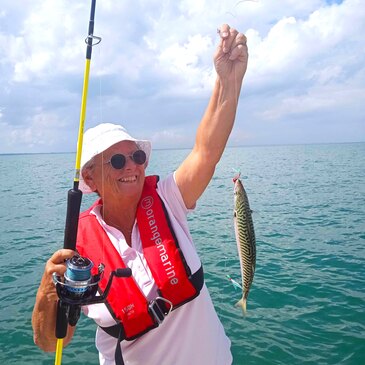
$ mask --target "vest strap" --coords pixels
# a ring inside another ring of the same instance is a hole
[[[154,301],[150,302],[149,307],[150,311],[154,316],[159,326],[163,320],[174,308],[170,307],[170,310],[166,310],[166,306],[167,302],[165,298],[157,297]],[[125,339],[123,328],[121,324],[116,324],[115,326],[104,327],[98,326],[109,335],[115,338],[119,339],[119,342]],[[199,294],[203,286],[204,282],[204,276],[203,267],[201,266],[198,271],[193,274],[190,278],[190,281],[196,289]]]
[[[125,365],[122,354],[120,342],[122,341],[124,334],[123,328],[120,325],[119,329],[119,333],[117,337],[118,339],[116,346],[115,353],[115,361],[116,365]]]

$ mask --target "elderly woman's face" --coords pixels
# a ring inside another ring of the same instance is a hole
[[[125,196],[134,196],[139,199],[143,187],[145,176],[145,164],[139,164],[140,160],[136,159],[136,163],[131,156],[139,149],[135,142],[131,141],[122,141],[112,146],[105,151],[94,158],[94,166],[90,174],[92,182],[87,182],[91,188],[98,191],[102,198],[107,196],[117,196],[121,194]],[[110,162],[113,156],[118,154],[121,154],[125,156],[125,165],[121,168],[114,168]]]

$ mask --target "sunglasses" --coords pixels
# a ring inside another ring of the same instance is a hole
[[[106,164],[110,163],[113,168],[116,169],[122,169],[125,165],[128,157],[135,163],[138,165],[143,165],[146,161],[146,153],[142,150],[137,150],[130,155],[116,154],[111,157],[110,161],[106,162]]]

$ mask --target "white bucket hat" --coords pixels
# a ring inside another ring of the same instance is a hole
[[[138,140],[128,134],[124,127],[109,123],[103,123],[89,129],[84,133],[82,154],[81,159],[80,174],[79,189],[84,193],[92,193],[92,191],[82,178],[82,170],[86,163],[90,161],[95,156],[117,143],[123,141],[135,141],[138,147],[146,153],[146,165],[147,167],[151,152],[151,142],[147,140]]]

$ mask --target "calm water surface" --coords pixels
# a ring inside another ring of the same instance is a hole
[[[365,365],[365,143],[340,144],[227,148],[212,181],[193,214],[189,218],[191,231],[205,267],[206,281],[219,315],[232,342],[234,365],[255,364],[334,364]],[[33,345],[30,319],[36,291],[47,258],[62,245],[67,191],[73,183],[74,154],[41,154],[37,155],[0,155],[0,188],[3,206],[0,212],[0,282],[2,295],[0,299],[0,364],[53,364],[53,355],[43,353]],[[240,272],[233,227],[233,168],[241,170],[253,213],[257,242],[257,270],[248,301],[248,315],[243,317],[240,310],[233,305],[241,296],[226,278],[227,273],[240,282]],[[97,352],[94,346],[95,324],[82,316],[72,343],[64,352],[63,365],[98,364]],[[148,172],[167,176],[187,154],[187,150],[154,151]],[[91,203],[92,198],[88,196],[83,199],[84,209]],[[158,166],[158,161],[164,161],[163,166]]]

